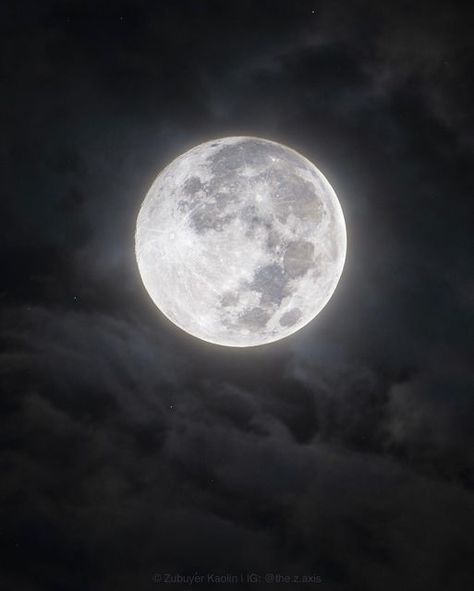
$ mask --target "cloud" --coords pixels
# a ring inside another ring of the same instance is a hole
[[[470,557],[466,521],[473,504],[457,471],[442,471],[451,461],[449,445],[443,457],[443,432],[450,446],[453,440],[436,410],[429,414],[430,399],[412,401],[406,393],[415,380],[388,381],[371,369],[324,370],[320,367],[306,367],[315,374],[294,374],[292,363],[278,371],[271,382],[264,380],[252,387],[242,379],[210,378],[200,372],[201,361],[175,357],[171,346],[138,321],[120,320],[101,314],[36,308],[28,311],[11,310],[2,333],[9,347],[1,362],[4,389],[1,463],[7,476],[1,487],[4,552],[11,581],[24,553],[31,557],[17,583],[39,580],[37,588],[50,588],[59,581],[72,590],[83,573],[98,588],[135,586],[146,588],[154,571],[318,573],[334,589],[364,585],[366,589],[394,588],[404,582],[406,589],[425,587],[444,588],[443,572],[464,584]],[[425,414],[437,438],[427,438],[422,428]],[[389,442],[396,442],[408,455],[393,453]],[[419,452],[437,444],[430,455]],[[433,462],[436,470],[422,468]]]

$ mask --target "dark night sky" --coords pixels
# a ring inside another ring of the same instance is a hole
[[[154,584],[153,573],[280,574],[321,576],[321,588],[336,591],[463,591],[472,588],[474,509],[473,366],[469,348],[474,331],[473,228],[472,26],[461,2],[216,1],[54,2],[3,2],[0,9],[1,306],[0,491],[0,590],[23,591],[188,589],[187,585]],[[319,166],[334,187],[345,212],[349,244],[345,270],[333,298],[317,319],[291,338],[261,348],[238,350],[209,345],[184,334],[162,318],[142,287],[133,252],[134,225],[139,206],[156,174],[179,153],[210,138],[247,134],[273,139],[295,148]],[[312,585],[258,583],[248,589],[310,589]],[[205,588],[243,589],[241,584],[207,584]]]

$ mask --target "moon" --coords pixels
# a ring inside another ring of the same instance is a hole
[[[156,178],[146,196],[138,214],[135,238],[136,258],[143,283],[155,304],[170,321],[188,333],[205,341],[223,346],[248,347],[273,342],[293,334],[314,319],[331,298],[342,272],[346,255],[346,226],[341,206],[329,182],[317,167],[294,150],[276,142],[254,137],[228,137],[202,143],[173,160]]]

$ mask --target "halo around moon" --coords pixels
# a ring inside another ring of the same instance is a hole
[[[144,285],[155,304],[169,320],[188,333],[208,342],[226,346],[247,347],[273,342],[293,334],[312,320],[328,302],[341,276],[346,254],[346,228],[342,210],[334,190],[316,166],[292,149],[275,142],[253,137],[229,137],[200,144],[172,161],[157,177],[146,196],[138,215],[135,240],[137,262]]]

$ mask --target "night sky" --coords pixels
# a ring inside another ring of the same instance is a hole
[[[278,583],[264,576],[319,577],[316,587],[333,591],[466,591],[473,588],[474,474],[474,417],[472,339],[474,332],[473,226],[472,25],[461,2],[203,0],[7,2],[0,6],[1,344],[0,371],[0,589],[6,591],[185,590],[190,585],[160,581],[159,576],[203,574],[205,589],[311,589],[316,583]],[[323,171],[339,196],[348,228],[348,252],[344,273],[331,301],[315,320],[290,338],[260,348],[234,349],[207,344],[179,330],[161,315],[142,286],[134,254],[135,220],[143,198],[158,172],[177,156],[200,142],[231,135],[253,135],[281,142],[301,152]],[[243,577],[244,582],[218,584],[207,575]]]

